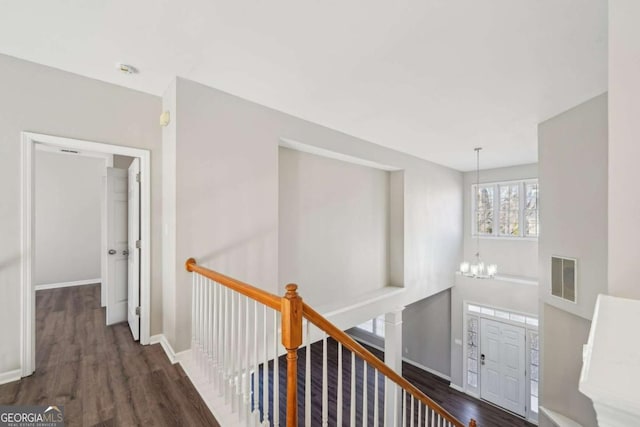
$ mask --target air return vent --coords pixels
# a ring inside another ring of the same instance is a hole
[[[551,289],[552,295],[575,303],[577,296],[577,260],[570,258],[553,257],[551,259],[552,269],[551,267],[552,274]]]

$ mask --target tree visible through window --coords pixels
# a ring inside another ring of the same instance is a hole
[[[476,185],[472,186],[472,192],[475,222],[473,226],[473,234],[483,236],[510,237],[532,237],[537,238],[539,234],[539,219],[538,206],[539,190],[537,180],[524,180],[518,181]]]
[[[539,233],[538,230],[539,226],[538,224],[539,220],[538,203],[538,182],[527,182],[525,185],[525,195],[524,220],[524,232],[526,236],[533,236],[537,237]]]
[[[499,234],[503,236],[518,236],[520,231],[519,222],[520,201],[519,184],[499,184],[500,200],[499,199],[500,219],[500,227]]]
[[[477,233],[491,235],[494,229],[493,225],[494,211],[494,188],[491,186],[480,186],[477,196],[477,207],[476,211],[477,223]]]

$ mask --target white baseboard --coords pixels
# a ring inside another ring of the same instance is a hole
[[[150,337],[149,344],[160,344],[162,347],[171,363],[174,364],[179,362],[177,355],[166,337],[164,334],[158,334]]]
[[[555,426],[562,427],[583,427],[574,420],[567,417],[559,413],[544,407],[540,405],[539,409],[540,413],[547,417]]]
[[[451,388],[457,391],[467,394],[464,388],[461,387],[457,385],[452,382],[450,384],[450,388]]]
[[[100,278],[94,278],[96,279],[78,280],[80,281],[65,282],[45,284],[35,285],[35,291],[50,289],[67,287],[87,285],[101,283],[102,279]]]
[[[0,385],[3,384],[19,380],[21,379],[21,373],[22,373],[21,369],[17,369],[15,370],[9,371],[1,373],[0,374]]]

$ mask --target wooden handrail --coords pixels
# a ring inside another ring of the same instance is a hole
[[[239,293],[259,302],[271,308],[280,312],[282,308],[282,297],[275,295],[253,286],[204,267],[199,266],[194,258],[189,258],[185,264],[186,270],[190,272],[195,272]]]
[[[351,351],[408,392],[428,407],[432,409],[442,417],[457,427],[466,427],[463,424],[403,377],[397,373],[356,341],[343,331],[338,328],[304,302],[303,305],[303,316],[317,327],[325,332]],[[470,425],[476,425],[473,419]]]
[[[302,343],[302,318],[306,318],[317,327],[339,342],[345,347],[409,393],[415,398],[434,411],[455,427],[465,427],[465,425],[455,418],[403,377],[392,369],[343,331],[338,328],[304,302],[297,292],[297,285],[293,284],[286,285],[286,295],[282,297],[273,294],[199,265],[194,258],[190,258],[185,262],[186,271],[194,272],[234,291],[273,309],[281,313],[281,319],[282,343],[287,351],[287,427],[297,427],[297,352]],[[468,427],[476,427],[476,423],[472,418]]]

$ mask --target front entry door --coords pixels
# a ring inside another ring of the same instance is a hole
[[[481,364],[481,397],[486,400],[522,416],[526,415],[526,385],[525,328],[519,327],[489,319],[481,318],[480,328],[481,338],[480,356]]]
[[[135,340],[139,340],[140,330],[140,316],[139,312],[140,294],[140,185],[140,158],[135,158],[129,167],[128,174],[128,255],[128,322],[133,336]]]

